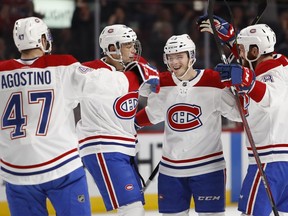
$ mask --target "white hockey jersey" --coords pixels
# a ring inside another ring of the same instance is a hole
[[[198,70],[198,74],[193,80],[187,81],[181,81],[169,72],[164,72],[160,73],[160,91],[158,95],[151,93],[148,98],[147,106],[136,115],[137,122],[140,126],[159,123],[165,120],[162,157],[159,170],[166,175],[178,177],[185,177],[199,175],[223,169],[225,168],[225,162],[223,154],[221,139],[220,140],[222,129],[221,115],[229,118],[239,111],[236,106],[234,97],[230,91],[224,87],[217,72],[208,70]]]
[[[281,161],[288,161],[288,113],[287,109],[288,105],[288,61],[286,57],[282,55],[275,55],[273,59],[261,62],[256,68],[255,72],[256,74],[256,84],[249,94],[250,98],[250,102],[248,108],[248,114],[247,119],[255,144],[262,163]],[[256,163],[254,158],[252,149],[248,140],[246,142],[248,151],[249,161],[252,165]]]
[[[136,155],[136,145],[137,141],[135,128],[134,125],[134,119],[138,104],[138,92],[139,84],[138,77],[132,72],[119,72],[113,67],[100,60],[95,60],[95,61],[84,63],[84,65],[95,68],[107,68],[107,73],[110,76],[99,76],[94,79],[90,79],[83,89],[85,97],[83,97],[80,104],[81,110],[81,119],[77,124],[77,131],[79,139],[79,148],[81,157],[91,154],[102,152],[120,152],[127,155],[134,156]]]
[[[14,184],[25,185],[38,184],[50,181],[61,177],[82,166],[77,147],[78,145],[78,140],[76,135],[73,109],[77,104],[84,85],[87,68],[80,65],[72,56],[66,55],[47,55],[39,58],[29,65],[25,64],[19,60],[8,60],[0,63],[0,96],[1,100],[0,107],[1,124],[0,139],[0,151],[1,159],[0,164],[1,168],[0,173],[4,180]]]

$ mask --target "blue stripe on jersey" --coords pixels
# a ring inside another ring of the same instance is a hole
[[[184,166],[178,167],[180,166],[174,166],[166,164],[161,161],[160,164],[166,167],[174,169],[187,169],[194,168],[202,166],[213,163],[219,162],[224,160],[224,157],[223,157],[213,160],[197,164],[188,166]]]
[[[82,149],[87,147],[100,145],[103,144],[108,145],[112,145],[123,146],[129,148],[135,148],[135,144],[126,144],[114,142],[106,142],[100,141],[102,142],[94,142],[85,144],[80,147],[80,150],[82,150]]]
[[[260,156],[264,156],[272,154],[288,154],[288,153],[287,149],[286,151],[272,151],[261,153],[258,152],[259,157]],[[250,157],[254,157],[253,152],[252,154],[248,154],[249,156]]]
[[[24,176],[35,175],[45,173],[56,169],[80,157],[78,156],[80,155],[75,155],[77,156],[74,156],[70,158],[55,166],[48,169],[38,171],[34,172],[28,172],[24,173],[14,172],[10,170],[4,169],[6,168],[1,167],[1,171],[2,169],[3,171],[8,173],[11,174],[19,176]]]

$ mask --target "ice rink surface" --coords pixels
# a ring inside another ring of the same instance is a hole
[[[233,206],[231,207],[227,207],[226,210],[226,216],[240,216],[240,212],[238,211],[237,210],[237,206]],[[146,211],[145,214],[145,216],[161,216],[161,214],[156,211]],[[96,213],[98,214],[93,214],[93,216],[115,216],[118,214],[114,213]],[[190,212],[189,216],[197,216],[197,215],[194,210],[195,209],[191,209]]]

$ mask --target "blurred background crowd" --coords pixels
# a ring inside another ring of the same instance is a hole
[[[70,26],[66,28],[51,28],[52,35],[54,40],[53,45],[53,54],[72,54],[81,62],[88,61],[101,56],[101,52],[98,42],[98,34],[107,25],[122,23],[134,29],[142,45],[142,54],[151,64],[155,66],[161,71],[166,70],[163,60],[163,49],[166,42],[169,37],[174,34],[179,34],[188,33],[196,44],[196,59],[195,68],[199,68],[212,67],[221,61],[213,39],[210,35],[199,32],[196,24],[197,18],[205,13],[207,6],[207,0],[66,0],[69,1],[74,1],[74,8],[72,13]],[[18,58],[19,54],[14,45],[12,33],[14,23],[18,18],[30,16],[35,16],[45,19],[45,15],[39,11],[35,10],[34,1],[30,0],[0,0],[0,60],[14,58]],[[259,23],[267,23],[276,33],[277,38],[276,51],[288,56],[288,0],[268,0],[268,6]],[[236,31],[238,31],[250,24],[257,14],[257,10],[258,0],[226,0],[231,7]],[[231,20],[227,7],[222,0],[217,0],[215,6],[214,11],[215,15],[219,15],[229,21]],[[50,0],[41,0],[47,2]]]

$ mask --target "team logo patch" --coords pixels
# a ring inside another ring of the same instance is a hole
[[[78,202],[82,203],[85,202],[85,196],[83,195],[78,195],[78,199],[77,197],[78,201]]]
[[[130,119],[134,117],[136,113],[138,104],[138,92],[131,92],[121,97],[119,97],[115,100],[113,108],[114,108],[114,111],[117,117],[123,119]]]
[[[85,74],[92,71],[94,69],[87,67],[83,66],[79,66],[78,69],[82,74]]]
[[[129,191],[133,190],[134,188],[133,184],[127,184],[125,187],[126,190]]]
[[[201,108],[199,106],[195,105],[188,104],[184,104],[180,103],[182,104],[177,104],[170,107],[167,112],[167,121],[170,128],[175,131],[182,132],[192,130],[202,126],[202,121],[201,123],[200,117],[202,114]]]
[[[274,82],[274,79],[272,75],[267,75],[263,77],[261,81],[264,82]]]

